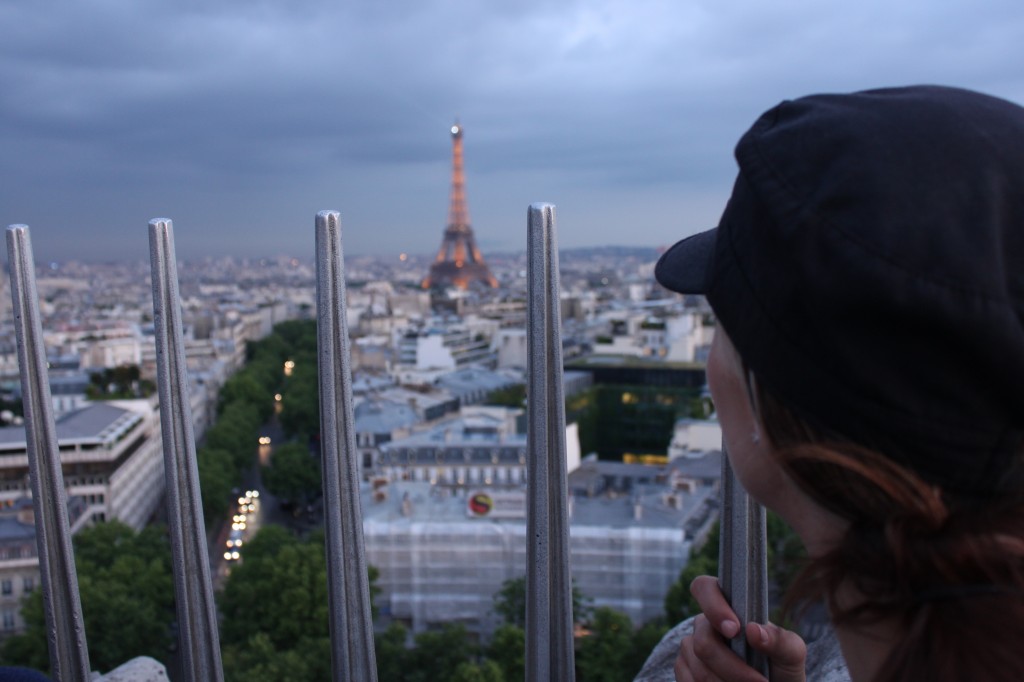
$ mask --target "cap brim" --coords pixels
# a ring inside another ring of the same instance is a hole
[[[655,267],[655,277],[662,286],[672,291],[685,294],[705,294],[709,283],[709,274],[715,247],[718,227],[684,239],[678,242],[662,255]]]

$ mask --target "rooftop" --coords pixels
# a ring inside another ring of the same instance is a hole
[[[595,366],[621,366],[635,368],[663,369],[672,370],[705,370],[705,364],[700,362],[683,362],[667,361],[642,357],[609,355],[595,355],[582,358],[574,359],[567,364],[567,369],[584,369]]]
[[[469,498],[480,491],[491,492],[484,486],[457,492],[425,482],[401,481],[386,485],[387,495],[373,494],[369,487],[364,487],[362,498],[364,521],[371,523],[391,523],[409,526],[420,523],[467,523],[514,527],[525,525],[526,487],[517,490],[494,492],[494,496],[511,497],[521,495],[522,516],[517,518],[475,517],[468,509]],[[659,529],[682,530],[688,519],[698,513],[716,493],[711,487],[700,488],[694,493],[678,493],[669,498],[667,488],[646,491],[639,495],[604,495],[592,498],[577,495],[571,498],[570,528]]]
[[[55,424],[58,443],[62,445],[72,444],[99,445],[112,443],[136,426],[144,418],[139,413],[102,402],[97,402],[67,414],[58,419]],[[27,448],[25,426],[0,427],[0,448],[7,450]]]
[[[371,433],[378,434],[389,433],[397,429],[412,426],[420,421],[416,411],[407,403],[377,398],[369,398],[358,403],[353,407],[354,419],[354,425],[356,433]]]
[[[523,379],[502,373],[474,367],[469,367],[442,374],[436,383],[456,395],[468,393],[480,390],[496,390],[514,384],[523,383]]]

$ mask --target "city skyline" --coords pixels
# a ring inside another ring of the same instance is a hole
[[[765,5],[748,1],[684,6],[661,2],[523,3],[503,8],[430,2],[340,7],[317,1],[291,5],[235,3],[157,7],[88,2],[54,9],[31,3],[9,3],[0,9],[0,178],[0,222],[29,224],[38,260],[140,260],[148,258],[147,220],[165,215],[175,221],[178,257],[313,255],[313,217],[319,209],[341,210],[346,255],[431,254],[444,229],[448,203],[451,124],[457,119],[466,126],[465,166],[474,230],[484,254],[524,250],[526,208],[533,201],[549,201],[557,205],[560,245],[567,248],[608,244],[658,247],[716,223],[735,177],[732,146],[759,113],[782,99],[817,92],[928,82],[968,87],[1024,103],[1024,77],[1017,67],[1024,38],[1024,17],[1014,3],[1000,0],[830,6],[808,2]]]

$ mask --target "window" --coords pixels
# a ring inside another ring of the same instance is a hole
[[[23,578],[23,588],[25,593],[29,593],[33,591],[35,587],[34,576],[27,576]]]
[[[2,626],[3,630],[13,630],[15,626],[15,615],[13,610],[5,609],[2,614]]]
[[[13,585],[12,580],[8,579],[4,579],[0,584],[0,592],[3,595],[11,595],[13,592]]]

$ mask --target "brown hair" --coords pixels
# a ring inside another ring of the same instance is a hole
[[[838,547],[808,562],[786,597],[786,609],[824,597],[836,625],[864,626],[889,620],[898,624],[905,633],[878,671],[877,682],[909,682],[919,680],[1024,680],[1024,490],[987,499],[962,499],[924,481],[917,473],[875,450],[828,434],[796,415],[757,382],[752,382],[765,432],[793,480],[821,506],[850,523]],[[866,599],[860,603],[840,605],[840,590],[852,588]],[[1024,448],[1018,447],[1013,469],[1016,476],[1024,466]]]

